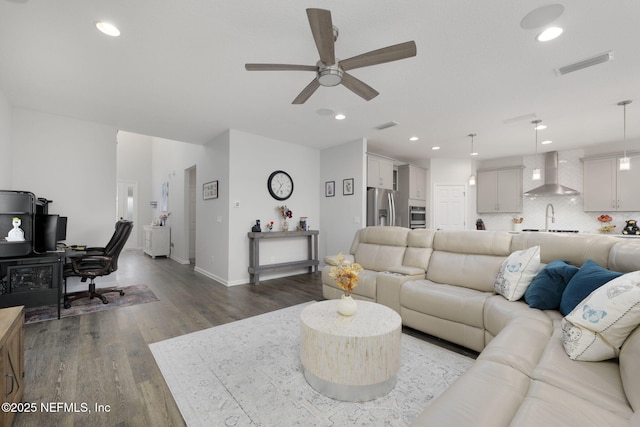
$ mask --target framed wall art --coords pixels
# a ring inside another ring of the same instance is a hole
[[[325,182],[325,197],[334,197],[335,195],[335,181],[329,181]]]
[[[343,195],[353,195],[354,193],[354,178],[350,178],[348,179],[344,179],[343,182]]]
[[[213,199],[217,199],[218,197],[218,180],[217,180],[209,182],[203,184],[203,198],[204,200]]]

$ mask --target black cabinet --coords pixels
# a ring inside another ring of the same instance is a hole
[[[0,258],[22,256],[30,254],[33,247],[34,217],[35,197],[33,193],[21,191],[0,191]],[[9,233],[13,228],[13,218],[19,218],[21,222],[20,227],[24,234],[24,241],[11,241],[7,240]]]
[[[0,308],[21,305],[29,307],[58,304],[61,296],[62,272],[64,253],[51,253],[47,254],[33,254],[29,256],[12,258],[0,258]]]

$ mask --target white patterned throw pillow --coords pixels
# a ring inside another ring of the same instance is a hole
[[[628,336],[640,323],[640,271],[635,271],[614,279],[595,290],[575,307],[562,321],[562,340],[565,350],[571,359],[586,361],[601,361],[617,357],[621,347]]]
[[[520,299],[535,276],[540,266],[540,246],[535,246],[524,250],[513,252],[503,263],[500,269],[494,285],[494,289],[496,293],[500,294],[510,301],[515,301]]]

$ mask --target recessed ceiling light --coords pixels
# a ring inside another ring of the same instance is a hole
[[[476,156],[480,154],[477,152],[473,152],[469,154],[472,156]]]
[[[337,114],[333,117],[337,120],[343,120],[347,117],[343,114],[339,113],[340,114]]]
[[[543,145],[547,145],[552,143],[552,140],[544,140],[546,141],[542,141],[541,144]]]
[[[324,116],[329,116],[334,114],[334,110],[333,110],[329,108],[321,108],[317,110],[316,109],[316,113],[319,115]]]
[[[436,146],[432,147],[432,150],[438,150],[441,148],[439,146]]]
[[[110,36],[116,37],[120,35],[120,31],[116,26],[112,24],[107,22],[102,21],[97,23],[96,22],[96,26],[101,32]]]
[[[410,141],[414,142],[419,140],[420,139],[416,136],[413,136],[409,138],[409,142]]]
[[[550,4],[535,9],[527,14],[521,21],[521,27],[524,29],[533,29],[542,27],[548,25],[562,15],[564,11],[564,6],[561,4]]]
[[[536,130],[543,130],[547,128],[547,126],[543,124],[540,124],[533,128]]]
[[[558,27],[551,27],[546,29],[536,37],[536,40],[543,42],[550,41],[556,38],[562,34],[563,30],[562,28]]]

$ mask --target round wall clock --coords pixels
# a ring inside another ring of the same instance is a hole
[[[294,186],[291,176],[287,173],[281,170],[277,170],[270,174],[267,184],[269,192],[274,199],[279,200],[286,200],[292,195]]]

